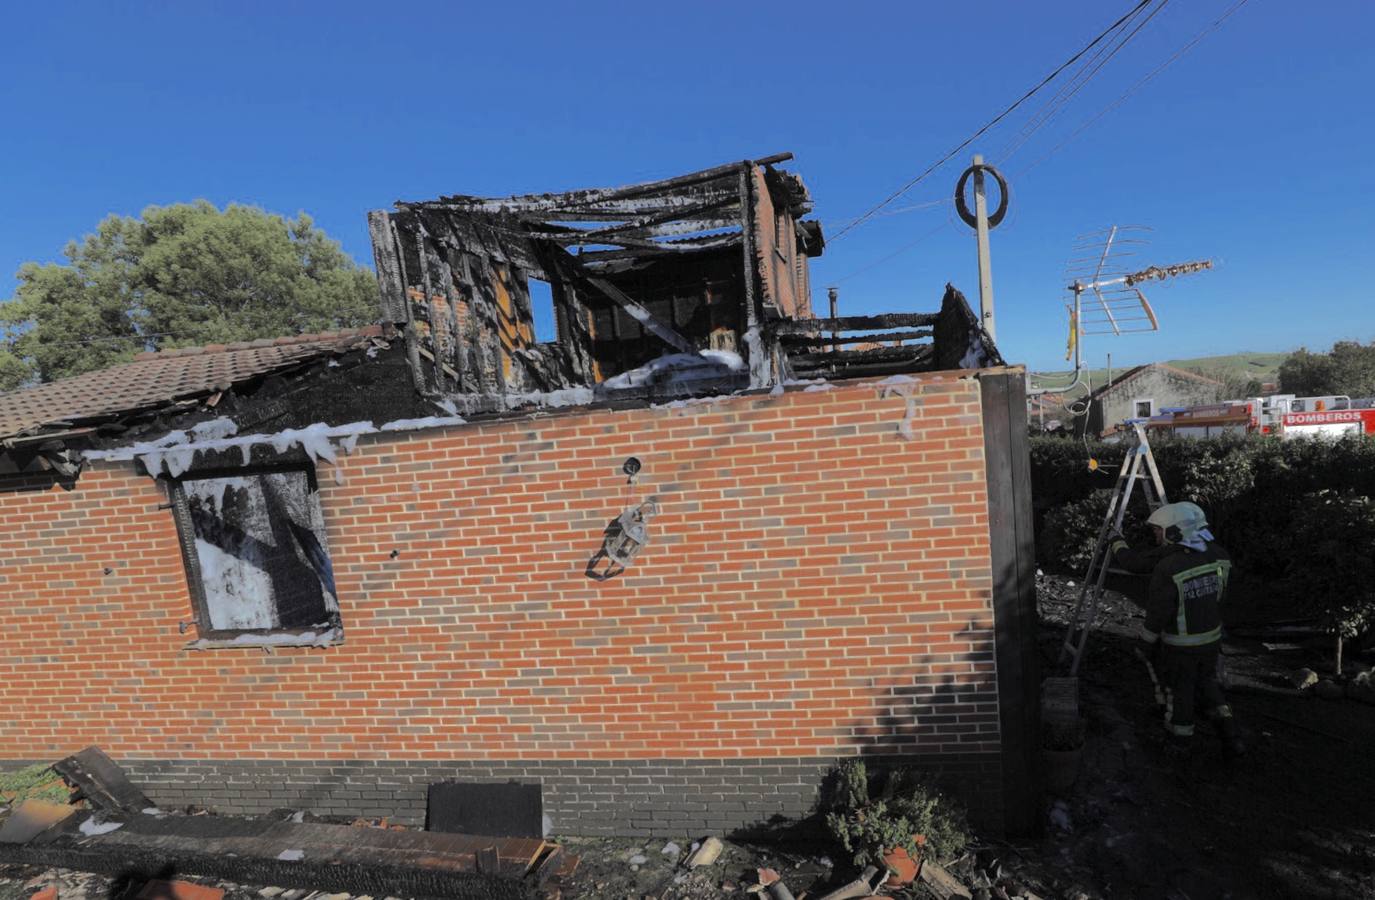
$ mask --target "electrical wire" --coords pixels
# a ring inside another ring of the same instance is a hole
[[[1103,57],[1095,63],[1091,60],[1085,64],[1086,73],[1082,79],[1065,93],[1054,109],[1038,124],[1012,145],[999,160],[1000,165],[1004,165],[1010,157],[1045,125],[1059,116],[1078,92],[1093,79],[1111,59],[1115,56],[1168,4],[1169,0],[1161,0],[1160,4],[1115,44],[1108,49],[1105,44],[1106,56],[1103,49],[1095,57]]]
[[[853,222],[828,239],[831,244],[875,215],[879,211],[904,194],[1000,122],[1070,67],[1153,0],[1140,0],[1136,5],[1065,62],[1059,66],[1004,110],[936,162],[864,213]]]
[[[888,217],[915,211],[944,206],[951,202],[949,198],[944,197],[927,201],[890,210],[877,214],[874,218]],[[841,219],[834,223],[837,228],[846,228],[850,223],[858,221],[859,216],[846,219]]]
[[[1120,107],[1134,94],[1180,58],[1184,56],[1206,37],[1216,30],[1229,18],[1243,7],[1250,0],[1238,0],[1231,7],[1187,42],[1156,68],[1140,79],[1115,100],[1084,122],[1073,132],[1045,154],[1032,163],[1018,171],[1017,176],[1026,174],[1053,156],[1104,116]]]
[[[1073,72],[1055,94],[1040,107],[1027,121],[1019,132],[993,157],[1000,164],[1047,122],[1059,113],[1068,99],[1067,95],[1084,78],[1088,71],[1113,45],[1112,39],[1104,43]],[[1139,7],[1118,28],[1125,28],[1128,22],[1142,11]]]
[[[948,220],[942,222],[936,227],[912,240],[886,255],[868,263],[842,277],[828,282],[837,285],[854,278],[886,263],[906,253],[918,245],[946,228],[949,224]]]

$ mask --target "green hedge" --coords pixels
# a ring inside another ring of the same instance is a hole
[[[1230,551],[1239,571],[1247,578],[1308,604],[1315,585],[1334,592],[1339,581],[1364,573],[1358,562],[1375,558],[1375,461],[1375,438],[1357,435],[1337,440],[1302,439],[1285,441],[1273,437],[1237,436],[1211,439],[1153,439],[1152,446],[1170,501],[1192,500],[1204,508],[1219,542]],[[1037,516],[1038,562],[1045,568],[1082,573],[1125,452],[1125,446],[1034,436],[1030,441],[1033,498]],[[1351,585],[1345,589],[1359,607],[1371,584]],[[1139,523],[1145,509],[1138,499],[1132,520]],[[1099,459],[1100,469],[1091,471],[1088,457]],[[1356,613],[1342,614],[1350,622]]]

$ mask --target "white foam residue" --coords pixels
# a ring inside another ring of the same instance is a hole
[[[600,383],[597,387],[599,392],[662,384],[682,384],[697,381],[718,379],[730,374],[744,370],[745,365],[741,357],[732,351],[716,350],[704,350],[694,353],[680,353],[661,356],[637,368],[619,374]]]
[[[299,849],[289,849],[281,852],[277,857],[278,860],[289,861],[298,861],[304,858],[304,851]]]
[[[216,601],[210,605],[211,625],[215,630],[274,628],[272,580],[265,561],[252,552],[252,545],[239,546],[237,555],[197,536],[195,543],[203,588]]]
[[[974,369],[986,367],[989,363],[989,357],[985,350],[984,344],[980,337],[980,331],[975,331],[970,336],[970,342],[966,352],[958,364],[961,369]]]
[[[746,366],[741,356],[733,351],[706,349],[697,352],[700,356],[714,361],[734,371],[743,371]]]
[[[504,405],[509,409],[530,405],[546,408],[556,408],[585,405],[595,402],[596,396],[592,389],[585,387],[574,387],[545,392],[509,393],[504,396]]]
[[[453,400],[446,398],[442,398],[434,402],[435,404],[450,415],[453,416],[458,416],[458,409]]]
[[[382,425],[379,430],[384,432],[410,430],[416,430],[424,428],[441,427],[466,424],[466,420],[461,417],[455,415],[448,417],[431,417],[411,419],[404,419],[388,422]]]
[[[253,447],[268,446],[281,453],[299,445],[314,461],[322,458],[331,463],[337,458],[332,441],[343,440],[378,431],[371,422],[362,421],[336,426],[316,423],[301,429],[288,429],[281,432],[209,439],[186,443],[185,432],[175,432],[154,443],[139,443],[115,449],[85,451],[84,456],[89,459],[117,461],[142,460],[151,475],[157,476],[165,465],[174,476],[187,470],[199,453],[237,448],[241,451],[244,465],[249,464]],[[181,443],[166,443],[174,435],[181,436]]]
[[[197,441],[220,439],[231,437],[237,434],[238,426],[233,420],[226,417],[222,417],[192,426],[191,431],[193,438]]]
[[[342,638],[340,629],[330,627],[317,630],[311,630],[298,633],[240,634],[231,639],[219,640],[200,639],[186,645],[188,649],[206,649],[214,647],[242,646],[324,647],[338,642]]]
[[[904,415],[898,426],[899,436],[909,441],[915,438],[914,428],[917,406],[917,395],[912,392],[911,385],[916,383],[914,379],[904,375],[894,375],[880,382],[880,398],[886,398],[890,396],[898,396],[905,399],[905,406]]]
[[[834,385],[823,382],[824,383],[811,384],[804,388],[804,392],[820,392],[834,390]]]
[[[770,396],[783,396],[785,393],[785,387],[781,382],[772,388],[770,392]]]
[[[330,359],[327,364],[327,367],[333,368],[336,367],[340,367],[340,362],[336,359]]]
[[[123,823],[117,822],[112,822],[96,823],[95,816],[91,816],[81,823],[78,830],[83,834],[89,836],[94,836],[109,833],[123,827]]]

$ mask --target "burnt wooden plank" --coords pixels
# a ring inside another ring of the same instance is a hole
[[[828,346],[834,344],[872,343],[879,344],[894,341],[927,340],[933,338],[933,331],[929,329],[918,330],[841,335],[834,338],[823,335],[782,335],[779,339],[784,346]]]
[[[405,320],[405,285],[399,267],[399,253],[389,215],[381,210],[368,213],[368,226],[373,250],[384,321],[395,323]]]
[[[526,209],[559,208],[572,205],[602,203],[608,201],[631,199],[650,195],[670,193],[706,182],[730,177],[742,166],[774,164],[792,159],[792,154],[786,152],[767,156],[752,161],[734,162],[671,178],[613,188],[583,190],[554,194],[515,196],[498,200],[453,196],[441,198],[440,203],[471,203],[473,208]],[[398,207],[417,205],[398,203]]]
[[[607,296],[650,332],[673,348],[685,353],[696,352],[694,345],[674,329],[660,321],[639,303],[630,297],[610,282],[600,278],[587,278],[587,283]]]
[[[492,875],[499,874],[501,870],[501,864],[496,846],[488,845],[479,849],[476,855],[476,865],[479,872]]]
[[[874,315],[826,318],[781,320],[770,324],[770,329],[777,335],[810,335],[818,333],[920,327],[934,325],[939,319],[939,314],[915,313],[890,313]]]
[[[797,366],[833,365],[840,369],[853,365],[883,362],[902,362],[923,359],[931,353],[930,345],[919,344],[893,347],[879,347],[865,350],[829,351],[810,353],[793,353],[788,357]]]
[[[936,364],[939,370],[973,369],[1000,366],[1004,364],[1002,357],[983,329],[979,320],[961,292],[947,283],[940,313],[935,323]]]
[[[91,746],[54,764],[52,768],[83,795],[96,808],[114,811],[122,810],[136,812],[153,807],[153,803],[128,778],[122,769],[97,747]]]
[[[1005,830],[1013,834],[1028,834],[1036,827],[1039,796],[1037,758],[1039,743],[1039,668],[1035,644],[1034,551],[1031,518],[1030,472],[1027,451],[1024,374],[1000,372],[980,375],[981,400],[984,435],[993,590],[995,648],[998,684]]]
[[[543,886],[559,870],[563,863],[563,849],[556,845],[551,847],[539,862],[534,871],[534,878],[537,884]]]
[[[150,834],[130,829],[133,817],[126,827],[103,835],[83,836],[74,829],[47,843],[0,845],[0,862],[15,862],[152,878],[167,869],[233,881],[395,896],[527,900],[538,896],[535,879],[476,872],[476,854],[464,858],[433,848],[408,851],[372,845],[384,830],[345,827],[338,844],[316,845],[288,832],[261,836],[209,837],[176,833]],[[172,817],[185,824],[198,817]]]

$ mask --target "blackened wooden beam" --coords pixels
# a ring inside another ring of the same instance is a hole
[[[769,387],[772,381],[770,370],[772,353],[765,345],[765,337],[760,327],[762,313],[756,286],[758,268],[755,252],[753,228],[755,219],[755,208],[752,181],[753,166],[748,161],[738,166],[738,185],[741,214],[740,218],[744,296],[745,347],[750,376],[750,388]]]
[[[599,251],[583,251],[572,258],[581,263],[598,263],[619,260],[635,260],[689,255],[695,253],[733,247],[741,243],[742,237],[738,232],[709,241],[655,244],[651,247]]]
[[[140,812],[155,805],[128,778],[122,769],[97,747],[91,746],[56,763],[52,767],[69,785],[78,790],[93,807],[105,810],[117,810]]]
[[[694,230],[725,226],[712,224],[723,221],[720,214],[723,209],[735,206],[735,197],[727,197],[718,201],[665,211],[609,227],[589,230],[572,229],[566,232],[551,234],[532,232],[531,237],[547,237],[557,240],[564,240],[574,236],[592,243],[598,243],[595,239],[631,233],[660,234],[659,227],[678,223],[695,225]],[[728,224],[734,224],[733,218],[723,220]],[[665,235],[676,232],[664,231]]]
[[[939,314],[913,313],[893,313],[865,316],[850,316],[831,318],[797,319],[781,320],[770,324],[770,329],[777,335],[819,334],[824,331],[851,331],[930,326],[935,325],[940,318]],[[875,339],[883,339],[878,334]]]
[[[881,344],[893,341],[932,339],[934,332],[930,328],[910,331],[885,332],[821,337],[814,334],[804,335],[787,334],[780,337],[780,341],[786,346],[867,343]]]
[[[485,199],[457,196],[441,198],[440,203],[472,205],[469,208],[515,209],[519,207],[529,209],[566,207],[571,205],[592,204],[611,200],[628,199],[654,194],[666,193],[705,182],[729,177],[742,167],[747,169],[754,165],[770,165],[793,159],[792,153],[778,153],[755,160],[730,163],[697,172],[662,180],[606,189],[594,189],[553,194],[516,196],[503,199]],[[397,202],[398,208],[419,205]]]
[[[635,319],[648,331],[678,351],[685,353],[697,352],[695,346],[687,339],[670,326],[660,321],[642,305],[626,294],[610,282],[600,278],[587,278],[586,282],[610,298]]]
[[[375,211],[368,214],[368,226],[372,244],[382,307],[381,312],[384,321],[398,323],[405,320],[405,284],[400,271],[399,252],[389,215],[385,212]]]
[[[842,368],[848,365],[890,361],[904,361],[922,358],[932,355],[932,346],[927,344],[892,347],[881,347],[864,350],[850,350],[837,352],[793,353],[788,356],[795,366],[804,367],[808,366],[831,365]]]
[[[171,871],[237,882],[340,891],[378,896],[532,900],[540,895],[534,874],[525,874],[532,859],[506,859],[499,874],[477,871],[475,843],[491,843],[493,839],[415,832],[205,816],[121,816],[121,829],[88,837],[77,830],[79,814],[25,844],[0,844],[0,862],[52,866],[150,879]]]

